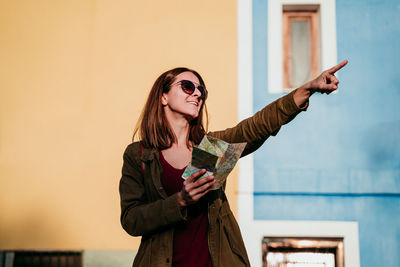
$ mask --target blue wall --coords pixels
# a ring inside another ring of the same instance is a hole
[[[400,266],[400,66],[400,2],[396,0],[385,1],[371,0],[336,0],[337,44],[338,60],[349,59],[349,64],[339,72],[340,90],[336,95],[312,95],[308,111],[301,114],[292,122],[282,128],[277,137],[271,137],[262,148],[255,153],[254,209],[255,219],[288,220],[318,220],[357,221],[359,225],[360,251],[361,267],[382,266]],[[258,110],[280,96],[275,94],[269,94],[267,90],[267,1],[253,0],[253,27],[254,111]]]

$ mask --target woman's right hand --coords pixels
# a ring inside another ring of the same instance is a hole
[[[215,182],[214,176],[209,176],[199,179],[195,180],[206,172],[205,168],[197,171],[190,176],[183,182],[183,186],[181,190],[178,194],[178,202],[181,207],[185,207],[191,204],[195,203],[202,197],[210,191]]]

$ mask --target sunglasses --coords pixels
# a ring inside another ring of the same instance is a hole
[[[200,91],[201,95],[201,98],[205,100],[207,97],[208,93],[204,86],[200,85],[199,85],[196,87],[194,83],[192,81],[188,80],[182,80],[180,81],[179,81],[175,84],[180,84],[180,85],[182,89],[186,94],[191,95],[193,94],[196,88]]]

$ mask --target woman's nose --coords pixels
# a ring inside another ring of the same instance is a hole
[[[201,91],[196,87],[192,95],[194,96],[201,97],[202,95]]]

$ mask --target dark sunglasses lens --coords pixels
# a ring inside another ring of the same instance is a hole
[[[184,92],[190,95],[194,92],[196,87],[195,86],[194,83],[188,80],[183,80],[179,83],[181,83],[181,87]],[[206,97],[207,99],[207,92],[203,86],[202,85],[198,85],[197,88],[200,92],[201,93],[201,97],[205,99]]]
[[[199,91],[200,91],[203,98],[206,98],[207,96],[207,92],[203,86],[200,85],[197,87]]]
[[[186,93],[192,95],[195,90],[195,86],[191,81],[183,80],[182,79],[181,84],[182,90]]]

